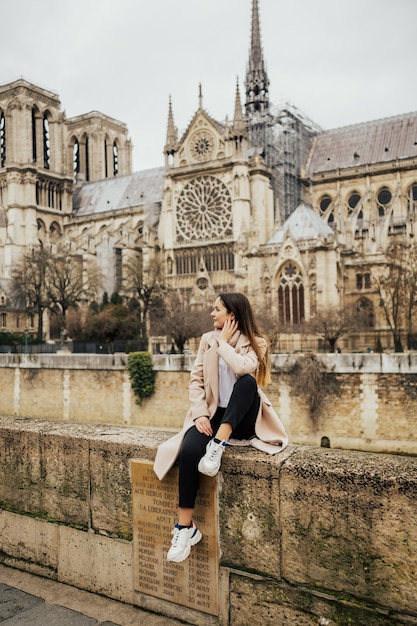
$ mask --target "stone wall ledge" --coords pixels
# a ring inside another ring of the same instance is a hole
[[[417,599],[415,591],[417,564],[417,459],[410,457],[291,445],[273,458],[250,447],[228,447],[218,481],[220,511],[221,587],[222,609],[218,624],[243,625],[250,623],[304,625],[370,624],[374,625],[417,624]],[[19,419],[4,416],[0,418],[0,562],[40,574],[123,601],[155,609],[155,603],[132,590],[132,510],[129,465],[130,458],[153,459],[158,445],[171,434],[163,430],[83,424],[57,423],[49,420]],[[203,617],[189,617],[190,623],[214,624]],[[170,614],[165,602],[160,612]]]
[[[400,353],[335,353],[314,354],[327,371],[334,373],[392,373],[417,374],[417,352]],[[128,356],[124,353],[119,353],[102,355],[96,354],[18,354],[8,353],[0,355],[0,367],[42,368],[61,369],[108,369],[125,370]],[[184,355],[163,354],[153,356],[153,363],[155,371],[190,371],[196,355],[188,354]],[[271,355],[272,372],[289,372],[299,360],[309,355],[309,353],[281,353]]]

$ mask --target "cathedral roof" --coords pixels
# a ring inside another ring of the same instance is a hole
[[[327,172],[345,168],[388,162],[399,159],[404,159],[417,156],[417,112],[406,114],[325,131],[314,139],[306,168],[306,175],[311,176],[323,172]]]
[[[110,178],[103,180],[85,183],[74,192],[73,209],[77,216],[84,216],[111,211],[125,210],[130,207],[158,205],[162,202],[164,175],[165,169],[161,167],[140,171],[132,174]]]
[[[333,231],[323,219],[311,208],[301,203],[297,208],[284,223],[274,234],[268,242],[268,244],[281,244],[289,233],[294,241],[304,240],[312,240],[325,239],[331,235],[333,237]]]

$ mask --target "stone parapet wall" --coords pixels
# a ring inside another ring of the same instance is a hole
[[[326,437],[331,447],[372,451],[417,454],[417,438],[415,432],[415,416],[417,412],[417,354],[359,354],[325,354],[316,356],[323,371],[323,400],[318,413],[312,416],[306,395],[297,388],[297,376],[294,372],[295,365],[303,359],[303,355],[273,355],[272,368],[272,382],[266,391],[287,429],[292,443],[320,446]],[[0,414],[56,420],[62,422],[140,426],[179,430],[188,409],[188,394],[189,374],[194,357],[190,355],[155,355],[154,367],[157,372],[155,394],[137,405],[126,369],[126,354],[104,355],[26,355],[0,354]]]
[[[199,625],[246,626],[251,623],[302,626],[355,624],[377,626],[417,623],[417,597],[415,591],[417,564],[417,459],[409,457],[291,445],[273,458],[251,448],[227,448],[218,482],[220,509],[219,537],[221,554],[219,576],[221,609],[219,617],[199,614],[165,602],[160,603],[159,612]],[[60,424],[53,421],[0,417],[0,562],[145,608],[159,609],[147,596],[133,590],[132,527],[132,498],[129,471],[130,458],[153,459],[158,444],[170,434],[161,430],[80,424]]]

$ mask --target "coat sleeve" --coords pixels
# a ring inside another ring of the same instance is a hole
[[[204,355],[209,346],[206,336],[203,335],[200,342],[198,352],[190,375],[189,392],[191,418],[194,420],[198,417],[203,416],[210,416],[206,394],[204,375]]]
[[[245,374],[250,374],[255,375],[259,365],[258,357],[252,347],[246,350],[243,348],[241,353],[229,344],[223,343],[217,348],[217,353],[227,364],[234,373],[239,377]],[[262,352],[266,350],[266,344],[263,339],[259,339],[259,344]]]

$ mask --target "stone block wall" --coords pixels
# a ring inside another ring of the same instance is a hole
[[[221,553],[219,577],[221,610],[219,616],[202,615],[161,600],[160,613],[201,625],[244,626],[250,624],[312,626],[417,624],[417,597],[415,591],[417,564],[417,460],[411,457],[292,445],[274,458],[251,448],[227,448],[218,482],[220,512],[219,543]],[[132,528],[132,502],[129,468],[130,458],[153,459],[158,444],[170,434],[163,430],[84,424],[61,424],[47,420],[0,417],[0,561],[4,563],[145,608],[150,606],[147,596],[133,591]]]
[[[272,382],[266,391],[286,427],[292,443],[320,446],[323,438],[327,438],[333,448],[417,454],[417,439],[415,431],[415,417],[417,413],[417,355],[334,354],[317,356],[323,375],[323,399],[318,414],[311,415],[307,396],[297,388],[294,366],[303,359],[303,355],[275,355],[273,361]],[[132,391],[126,368],[126,355],[30,355],[0,355],[0,414],[55,420],[62,422],[148,427],[179,430],[188,409],[188,394],[189,374],[194,358],[190,355],[158,355],[153,358],[156,375],[155,393],[138,405]]]

